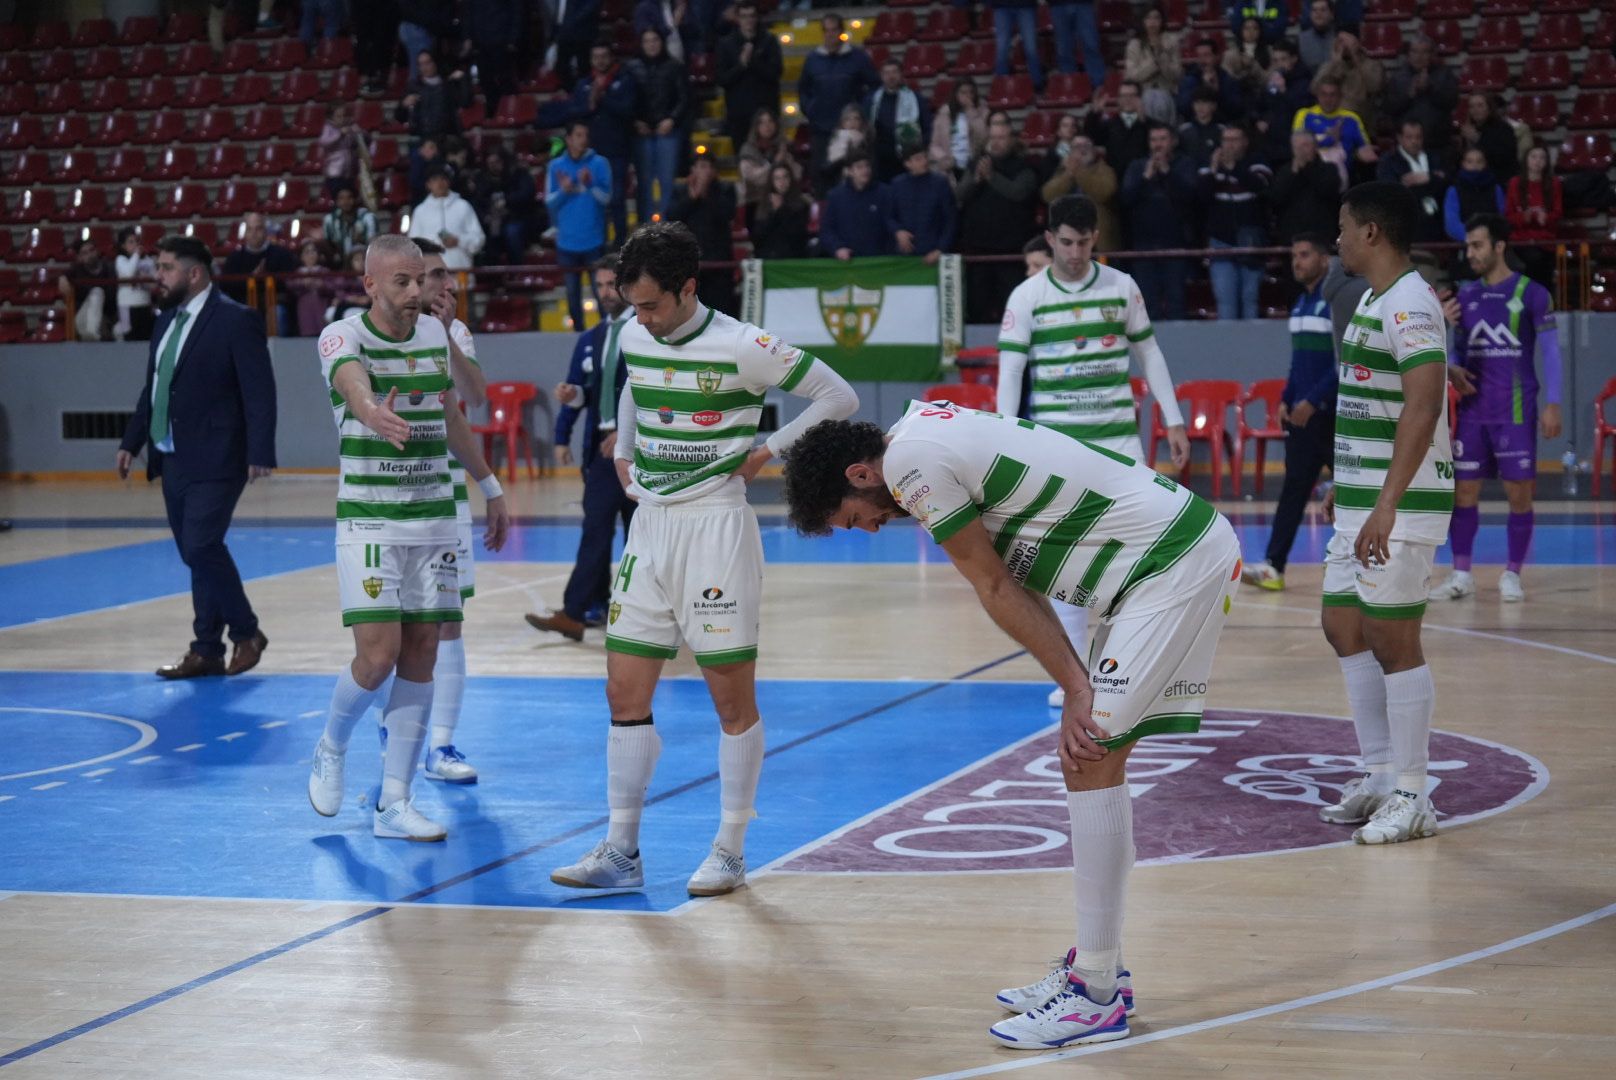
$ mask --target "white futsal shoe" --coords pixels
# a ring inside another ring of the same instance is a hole
[[[1458,600],[1474,595],[1476,591],[1473,575],[1468,571],[1453,571],[1446,581],[1431,589],[1428,594],[1428,600]]]
[[[1065,702],[1065,690],[1061,687],[1057,686],[1050,693],[1047,700],[1049,709],[1063,709]]]
[[[715,842],[709,854],[687,883],[687,891],[691,896],[704,897],[726,895],[746,884],[745,856],[730,852]]]
[[[1367,823],[1354,832],[1353,838],[1358,844],[1375,845],[1397,843],[1432,836],[1437,832],[1436,812],[1427,794],[1415,795],[1399,789],[1393,791],[1379,807]]]
[[[398,799],[386,809],[373,810],[373,835],[379,838],[400,839],[423,842],[443,841],[447,835],[446,827],[427,818],[413,807],[412,799]]]
[[[1082,981],[1073,979],[1053,998],[1044,1005],[1025,1013],[1004,1019],[991,1027],[989,1033],[1008,1048],[1034,1051],[1066,1046],[1105,1042],[1126,1038],[1129,1034],[1125,1003],[1119,991],[1108,1003],[1097,1003],[1088,998]]]
[[[577,863],[558,868],[551,873],[550,879],[553,883],[571,888],[593,890],[631,890],[644,888],[643,864],[640,855],[630,856],[603,839]]]
[[[429,750],[426,757],[424,773],[429,778],[452,784],[472,784],[478,782],[478,774],[475,768],[468,763],[463,755],[451,744]]]
[[[1354,777],[1344,785],[1340,800],[1336,803],[1319,809],[1319,818],[1325,822],[1346,825],[1360,825],[1370,820],[1382,803],[1390,798],[1391,793],[1374,790],[1369,776]]]
[[[1505,570],[1500,576],[1498,586],[1501,601],[1505,603],[1519,603],[1525,601],[1525,595],[1520,578],[1519,573]]]
[[[314,809],[323,816],[330,817],[337,815],[342,800],[345,751],[331,749],[322,736],[314,751],[308,786],[309,799]]]
[[[1075,947],[1058,961],[1050,973],[1035,983],[1020,987],[1002,989],[995,998],[1003,1008],[1015,1013],[1023,1013],[1041,1007],[1063,991],[1073,982],[1071,966],[1076,952]],[[1127,1015],[1134,1015],[1135,1011],[1131,972],[1119,969],[1117,989],[1124,1002]],[[1076,985],[1082,986],[1082,978],[1075,978]]]

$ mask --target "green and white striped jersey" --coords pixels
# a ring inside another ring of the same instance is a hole
[[[448,462],[453,484],[457,522],[470,525],[472,521],[466,474],[462,465],[450,455]],[[473,336],[463,322],[455,318],[449,330],[449,336],[469,363],[478,367]],[[422,319],[435,318],[429,315],[421,315]]]
[[[1147,614],[1181,601],[1183,591],[1226,569],[1220,547],[1216,567],[1197,553],[1220,516],[1210,504],[1139,462],[1028,421],[942,404],[913,403],[892,430],[881,469],[896,501],[941,543],[980,518],[1012,576],[1027,588],[1058,601],[1095,608],[1109,619],[1126,600],[1128,614]]]
[[[698,499],[724,486],[754,447],[766,391],[774,387],[792,391],[814,363],[813,355],[792,347],[761,328],[709,309],[696,330],[677,340],[658,339],[632,318],[624,324],[619,340],[635,414],[632,477],[649,503],[678,503]]]
[[[1022,282],[1009,296],[998,339],[999,350],[1027,353],[1028,417],[1070,436],[1090,440],[1123,438],[1139,435],[1129,377],[1129,344],[1147,340],[1154,334],[1143,298],[1131,276],[1096,261],[1083,284],[1062,283],[1055,278],[1052,268]]]
[[[444,402],[454,383],[449,373],[448,340],[441,321],[421,318],[406,340],[385,336],[364,313],[329,324],[320,336],[318,348],[339,435],[340,479],[337,507],[337,543],[452,544],[456,538],[454,484],[449,469]],[[378,402],[396,387],[395,411],[410,423],[412,433],[400,451],[356,419],[331,381],[336,372],[348,362],[362,365]]]
[[[1423,364],[1447,362],[1446,326],[1439,298],[1412,267],[1380,295],[1365,292],[1348,326],[1340,351],[1334,463],[1336,529],[1343,534],[1355,535],[1365,521],[1385,483],[1404,400],[1402,374]],[[1439,545],[1446,540],[1453,505],[1454,473],[1448,421],[1445,407],[1419,469],[1398,504],[1392,539]]]

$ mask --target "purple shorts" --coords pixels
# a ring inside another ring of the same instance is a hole
[[[1476,480],[1495,477],[1507,481],[1523,481],[1536,479],[1537,420],[1535,414],[1526,422],[1486,423],[1467,419],[1461,412],[1454,433],[1455,474],[1458,480]]]

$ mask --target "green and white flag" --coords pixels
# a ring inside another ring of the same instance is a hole
[[[952,364],[963,335],[963,303],[960,256],[944,255],[935,266],[908,256],[860,258],[844,261],[828,259],[745,261],[742,318],[821,358],[846,379],[866,381],[929,381],[937,379],[944,363]]]

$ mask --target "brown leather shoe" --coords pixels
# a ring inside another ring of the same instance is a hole
[[[269,643],[267,638],[260,630],[253,638],[236,642],[226,673],[231,676],[238,675],[250,670],[259,663],[263,652]]]
[[[529,625],[539,630],[559,633],[571,640],[579,643],[583,640],[585,628],[583,623],[570,617],[560,610],[547,615],[542,616],[531,613],[525,614],[525,619]]]
[[[226,666],[222,657],[204,657],[189,650],[177,663],[163,666],[156,670],[156,675],[166,679],[177,680],[209,676],[220,676],[226,674]]]

